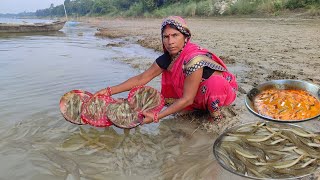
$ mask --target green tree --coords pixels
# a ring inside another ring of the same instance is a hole
[[[91,13],[98,14],[104,14],[113,12],[117,10],[117,9],[113,4],[112,0],[95,0],[93,4],[91,9]]]

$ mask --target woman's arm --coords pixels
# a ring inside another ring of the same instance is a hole
[[[186,107],[192,104],[193,104],[195,96],[198,91],[200,83],[202,78],[203,68],[200,68],[188,76],[186,78],[184,84],[183,96],[167,108],[159,113],[158,115],[158,119],[160,119],[174,113],[178,112],[182,110]],[[145,120],[144,118],[144,123],[148,123],[152,122],[154,118],[154,114],[146,112],[144,112]]]
[[[163,70],[158,66],[156,62],[154,62],[149,68],[142,73],[136,76],[130,78],[122,83],[121,84],[110,87],[111,89],[112,94],[109,95],[111,95],[119,93],[130,90],[131,89],[136,86],[148,84],[147,83],[157,76],[161,74]],[[94,94],[104,94],[108,93],[107,89],[103,89]]]

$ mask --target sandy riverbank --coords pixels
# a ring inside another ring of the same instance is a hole
[[[245,95],[250,89],[259,84],[269,80],[282,79],[294,79],[305,80],[320,85],[320,19],[303,19],[285,18],[267,19],[245,18],[212,18],[208,19],[192,18],[186,18],[187,23],[191,30],[192,34],[192,41],[210,50],[224,60],[230,71],[236,75],[239,86],[239,90],[237,94],[237,98],[233,105],[223,110],[226,116],[226,121],[227,126],[241,122],[255,121],[260,119],[250,113],[245,106],[244,99]],[[99,28],[106,28],[102,31],[102,35],[110,37],[120,37],[140,44],[146,47],[161,51],[160,30],[162,19],[116,19],[90,18],[82,21],[90,23],[93,26]],[[132,60],[126,62],[141,69],[146,68],[145,64],[150,64],[153,60]]]

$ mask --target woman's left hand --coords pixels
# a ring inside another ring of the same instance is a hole
[[[143,123],[141,124],[148,124],[152,122],[153,122],[154,116],[154,114],[150,112],[144,111],[142,113],[144,116]]]

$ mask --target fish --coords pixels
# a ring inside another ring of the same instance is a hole
[[[309,174],[320,168],[320,159],[319,134],[306,130],[303,128],[296,126],[284,124],[259,122],[257,123],[252,123],[228,130],[222,136],[216,144],[217,159],[222,162],[233,171],[246,176],[261,178],[286,178],[297,177]]]
[[[128,99],[124,99],[120,101],[113,102],[106,106],[106,114],[107,118],[111,121],[117,126],[124,128],[131,128],[137,126],[141,120],[141,112],[146,111],[159,111],[159,107],[161,107],[161,100],[162,96],[156,89],[146,86],[137,89],[130,93]]]
[[[80,116],[81,112],[82,100],[79,95],[71,94],[66,101],[66,114],[69,119],[76,123],[81,123],[81,119]]]
[[[132,123],[139,119],[138,117],[138,113],[131,108],[127,100],[125,100],[121,102],[117,102],[109,105],[108,104],[106,112],[108,119],[109,119],[116,125],[120,127],[129,128],[131,127]]]

